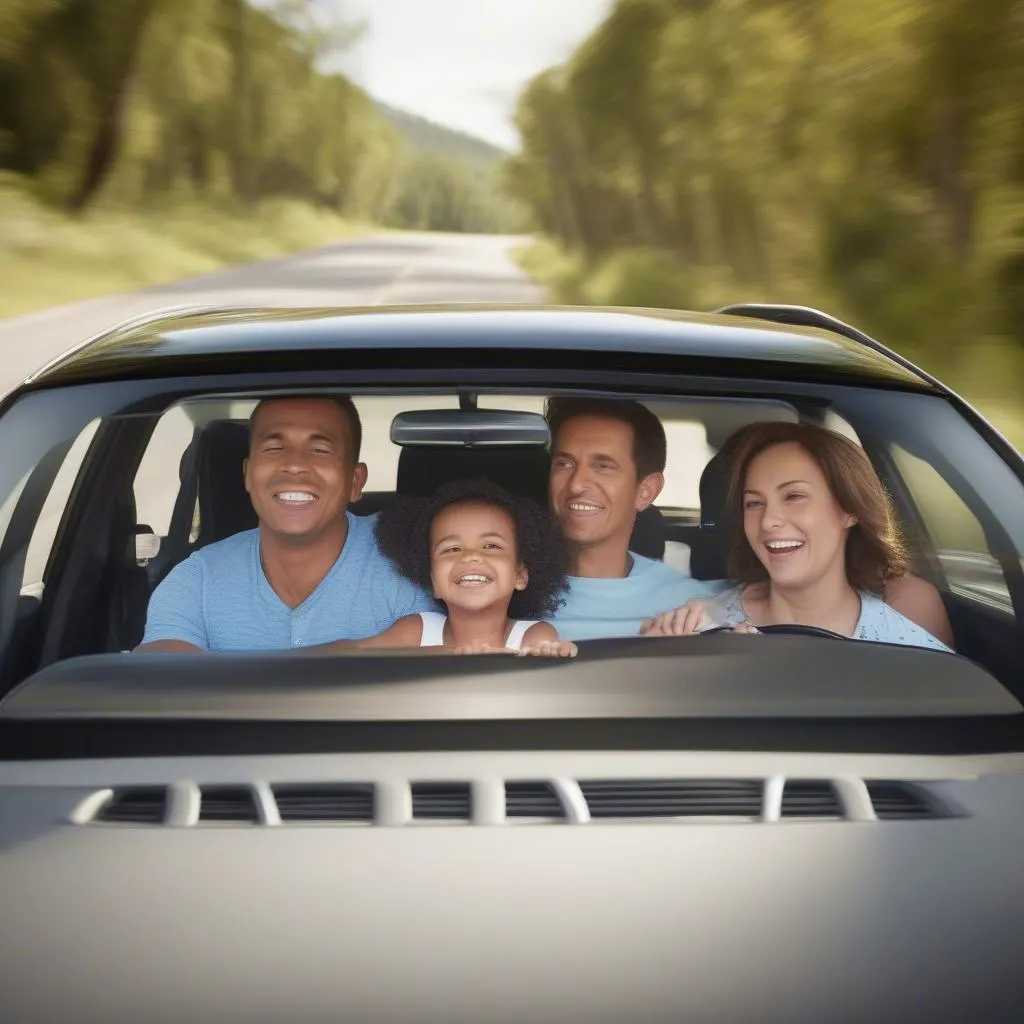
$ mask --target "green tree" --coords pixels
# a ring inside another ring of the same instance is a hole
[[[643,266],[667,305],[683,294],[694,301],[757,298],[823,302],[917,350],[951,353],[962,349],[964,338],[1008,331],[1024,338],[1019,311],[1024,287],[1024,0],[737,0],[617,0],[607,18],[561,66],[544,71],[524,89],[515,115],[523,147],[504,167],[505,186],[529,208],[537,225],[606,282],[631,280],[631,295]],[[620,270],[628,253],[629,274],[601,270],[615,256]]]

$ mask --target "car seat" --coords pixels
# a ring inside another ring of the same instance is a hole
[[[700,524],[691,541],[690,571],[694,578],[702,580],[721,580],[729,578],[729,550],[738,525],[735,513],[729,506],[728,494],[731,478],[733,458],[750,430],[759,424],[749,424],[736,430],[725,439],[716,453],[704,468],[699,482]]]
[[[701,476],[699,485],[700,505],[700,525],[689,540],[691,546],[690,561],[690,572],[693,577],[700,580],[719,580],[728,578],[728,561],[731,531],[727,518],[727,497],[730,468],[723,449],[708,462]]]

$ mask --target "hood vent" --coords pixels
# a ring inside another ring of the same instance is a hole
[[[684,780],[664,779],[638,780],[603,780],[581,781],[580,788],[589,807],[591,819],[627,818],[714,817],[751,818],[761,815],[764,785],[761,780],[727,779],[696,779]]]
[[[471,788],[469,783],[446,782],[444,783],[413,783],[411,788],[412,794],[412,816],[414,820],[471,820]]]
[[[94,821],[122,824],[161,824],[165,820],[168,804],[168,787],[156,786],[116,790],[95,816]]]
[[[257,823],[260,818],[253,790],[246,786],[214,786],[201,789],[199,822],[221,822]]]
[[[546,782],[517,781],[505,783],[506,818],[536,818],[564,820],[566,816],[565,810],[552,785]]]
[[[886,781],[866,781],[867,788],[878,819],[884,821],[929,819],[951,816],[947,813],[943,813],[935,802],[919,788],[902,782]]]
[[[375,787],[371,784],[357,784],[278,785],[273,788],[273,795],[276,802],[281,822],[373,822],[375,806]]]
[[[709,778],[501,779],[356,782],[211,784],[180,781],[165,785],[102,788],[88,793],[70,813],[70,822],[187,827],[219,823],[273,826],[308,823],[395,825],[460,822],[490,825],[504,821],[510,826],[541,822],[580,823],[705,820],[757,822],[895,822],[959,817],[964,813],[934,793],[927,782],[849,778],[771,778]]]
[[[783,790],[781,813],[782,818],[840,818],[844,815],[832,782],[815,780],[787,780]]]

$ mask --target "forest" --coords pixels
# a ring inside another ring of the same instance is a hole
[[[516,212],[494,185],[493,166],[411,144],[395,122],[344,75],[327,71],[331,58],[356,42],[361,26],[326,20],[313,0],[107,0],[0,0],[0,173],[54,208],[79,215],[102,203],[141,208],[184,198],[230,203],[244,210],[268,199],[295,199],[352,219],[403,228],[473,231],[503,230]]]
[[[793,302],[823,306],[958,381],[1024,400],[1024,105],[1024,2],[1017,0],[621,0],[564,64],[545,70],[523,91],[516,114],[523,149],[505,164],[506,187],[528,207],[544,238],[521,258],[566,301],[710,309],[730,301]]]
[[[794,302],[819,306],[867,330],[968,392],[1019,407],[1024,400],[1024,0],[615,0],[607,16],[566,59],[526,84],[514,113],[522,147],[511,156],[375,101],[333,67],[359,37],[361,25],[325,18],[317,0],[0,0],[0,271],[10,285],[0,297],[0,314],[77,296],[82,265],[137,264],[154,256],[154,233],[168,236],[169,251],[146,276],[122,270],[88,288],[135,286],[204,269],[171,249],[200,241],[219,266],[320,244],[349,226],[537,233],[520,260],[559,302],[711,309],[732,301]],[[148,217],[147,235],[132,242],[136,225]]]

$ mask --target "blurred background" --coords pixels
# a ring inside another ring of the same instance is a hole
[[[874,334],[957,388],[1024,449],[1024,0],[488,0],[0,0],[0,317],[10,317],[365,238],[407,231],[444,233],[430,253],[470,253],[500,234],[509,274],[534,282],[537,301],[707,309],[737,300],[817,305]],[[420,301],[459,297],[458,272],[450,268],[443,292],[418,291]],[[8,326],[0,340],[30,343],[33,332]],[[394,264],[394,278],[410,272],[405,256]],[[476,282],[464,297],[488,297]]]

